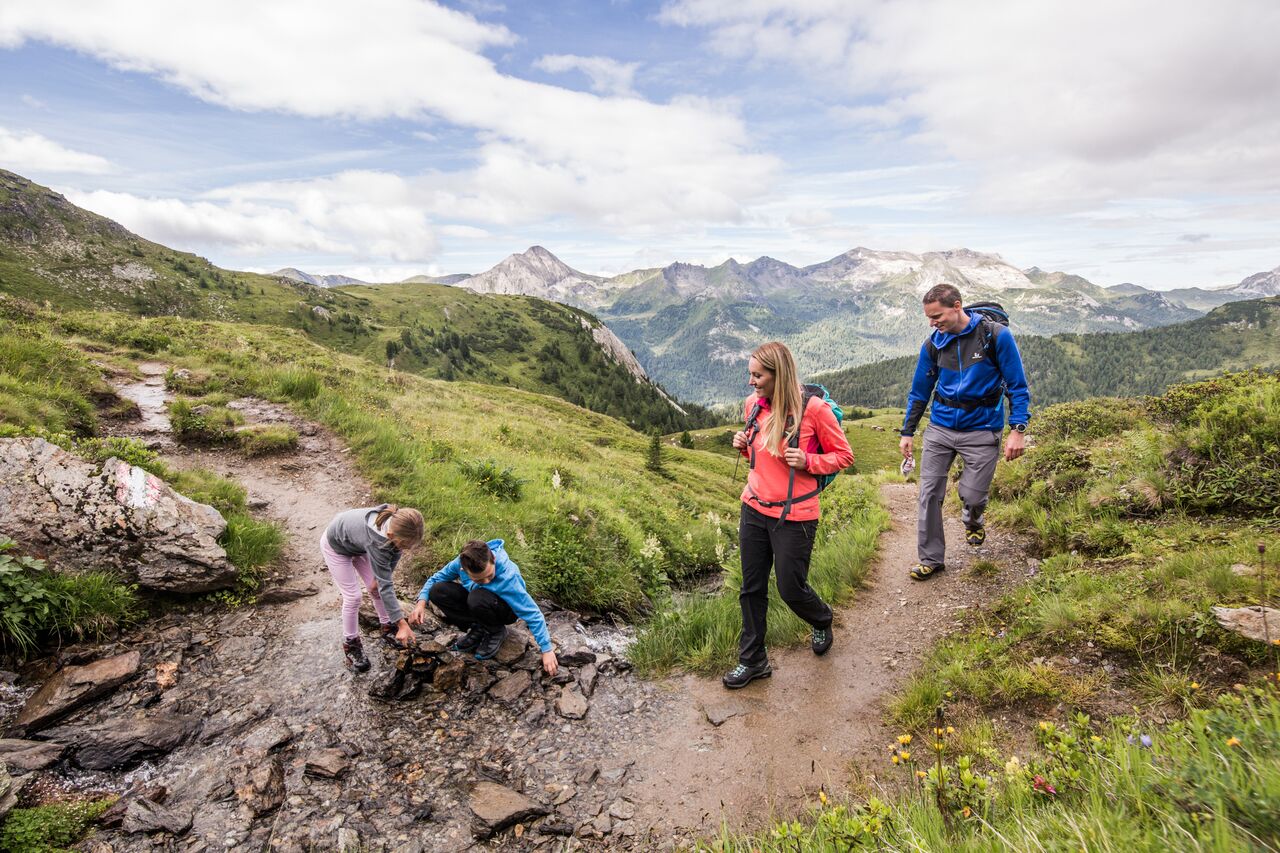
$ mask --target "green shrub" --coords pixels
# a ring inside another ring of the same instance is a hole
[[[113,457],[132,465],[142,468],[157,476],[168,479],[169,471],[157,454],[148,448],[145,443],[138,439],[125,437],[85,438],[75,442],[71,449],[78,454],[92,461],[100,464]]]
[[[297,448],[299,433],[294,429],[285,425],[271,424],[261,424],[242,428],[236,431],[240,446],[246,455],[253,457],[291,451]]]
[[[467,478],[485,492],[502,500],[519,501],[522,496],[522,487],[526,481],[516,476],[512,467],[500,467],[496,461],[491,460],[458,460],[457,466]]]
[[[1093,398],[1087,400],[1059,404],[1049,407],[1037,415],[1035,429],[1038,438],[1064,440],[1096,439],[1116,434],[1132,427],[1141,407],[1132,400],[1112,398]]]
[[[213,445],[234,443],[238,441],[236,428],[244,423],[243,415],[226,407],[201,404],[193,406],[187,400],[174,400],[169,407],[169,413],[173,434],[182,440]]]
[[[319,394],[322,388],[321,378],[316,372],[304,369],[287,369],[277,374],[277,385],[281,394],[289,398],[299,401],[307,401],[315,399]]]
[[[0,850],[4,853],[59,853],[79,841],[98,817],[116,801],[115,796],[94,801],[59,803],[30,808],[19,808],[11,811],[0,828]]]

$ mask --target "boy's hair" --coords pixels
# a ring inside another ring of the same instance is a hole
[[[380,527],[389,520],[385,535],[397,549],[403,552],[417,547],[422,541],[424,534],[424,519],[420,512],[414,508],[400,507],[395,504],[389,504],[375,517],[375,526]]]
[[[952,284],[944,282],[935,285],[926,292],[922,299],[922,304],[937,303],[947,308],[955,307],[961,300],[960,291]]]
[[[470,574],[482,574],[487,568],[492,556],[492,552],[486,542],[479,540],[471,540],[465,544],[460,553],[460,562],[463,568]]]

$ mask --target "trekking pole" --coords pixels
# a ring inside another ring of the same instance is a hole
[[[1259,556],[1259,565],[1258,569],[1262,610],[1262,618],[1264,638],[1267,646],[1271,665],[1267,680],[1269,684],[1280,686],[1280,671],[1277,667],[1277,646],[1270,636],[1269,625],[1267,616],[1269,600],[1266,578],[1266,544],[1260,540],[1257,544],[1257,549]]]

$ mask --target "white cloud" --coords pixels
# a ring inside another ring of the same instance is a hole
[[[22,103],[32,109],[39,110],[43,110],[47,108],[47,105],[39,99],[29,94],[23,94],[20,99]]]
[[[713,47],[724,54],[817,74],[834,85],[828,95],[849,100],[840,117],[875,127],[889,123],[901,124],[903,134],[960,160],[986,167],[981,203],[1006,207],[1073,207],[1129,194],[1166,195],[1207,191],[1252,193],[1280,191],[1280,73],[1274,47],[1280,30],[1280,6],[1270,0],[1224,0],[1215,4],[1158,0],[1047,2],[912,0],[672,0],[660,15],[666,23],[708,29]]]
[[[553,54],[540,57],[535,63],[535,67],[550,73],[564,73],[572,71],[580,71],[588,77],[592,90],[600,94],[626,96],[634,96],[633,83],[635,73],[639,67],[639,63],[624,63],[605,57],[595,56],[589,57],[561,54]]]
[[[70,149],[37,133],[12,131],[0,126],[0,164],[5,168],[27,174],[56,173],[102,174],[113,171],[113,165],[103,157]]]
[[[305,116],[444,121],[476,132],[480,138],[475,173],[454,181],[460,204],[491,222],[505,222],[529,216],[595,216],[605,210],[612,226],[669,224],[697,218],[736,219],[746,204],[765,193],[777,165],[775,158],[751,152],[743,122],[720,105],[684,98],[660,105],[632,97],[604,97],[502,75],[481,51],[514,43],[512,32],[427,0],[369,0],[361,5],[332,0],[237,0],[199,5],[147,0],[101,0],[77,5],[74,15],[58,4],[29,0],[7,3],[0,25],[0,46],[16,47],[30,40],[49,42],[92,55],[119,69],[151,75],[208,102],[235,109],[281,111]]]

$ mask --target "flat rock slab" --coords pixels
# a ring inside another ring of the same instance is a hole
[[[284,769],[282,756],[277,754],[269,757],[262,763],[246,767],[233,782],[237,799],[243,805],[257,818],[275,811],[284,803],[286,794]]]
[[[511,672],[502,678],[488,690],[490,696],[500,702],[510,704],[522,696],[532,683],[529,673],[523,670],[517,670]]]
[[[305,765],[305,775],[316,778],[329,779],[338,779],[345,775],[350,769],[350,759],[342,749],[334,747],[317,750],[307,757]]]
[[[170,714],[160,714],[154,717],[117,719],[91,726],[66,726],[50,730],[48,734],[52,740],[69,745],[74,764],[89,770],[105,770],[129,768],[143,761],[165,755],[187,740],[200,726],[199,718]]]
[[[254,664],[261,660],[266,651],[266,641],[263,637],[255,635],[231,636],[221,643],[216,652],[217,660],[220,665],[249,665]]]
[[[293,739],[294,733],[288,724],[278,717],[272,717],[257,727],[244,738],[243,745],[245,749],[251,751],[270,752],[275,750]]]
[[[0,739],[0,762],[12,769],[28,772],[45,769],[58,761],[66,751],[66,745],[49,742],[18,739]]]
[[[481,780],[471,791],[469,806],[474,816],[472,831],[476,838],[485,839],[517,823],[548,814],[548,809],[520,793],[504,786]]]
[[[748,709],[744,704],[733,699],[724,699],[708,703],[703,708],[704,714],[709,722],[714,726],[718,727],[732,717],[746,714]]]
[[[138,651],[131,651],[124,654],[100,660],[81,666],[68,666],[59,671],[36,691],[27,701],[15,721],[12,730],[23,734],[41,730],[89,702],[110,692],[134,676],[140,667],[141,657]]]
[[[313,582],[303,585],[275,587],[264,591],[257,597],[257,603],[261,605],[271,605],[287,603],[306,597],[317,595],[319,590]]]
[[[507,667],[519,660],[524,655],[526,648],[532,643],[532,637],[523,622],[518,622],[508,628],[501,645],[495,656],[497,662]]]
[[[1229,631],[1259,642],[1263,642],[1280,640],[1280,610],[1266,607],[1264,623],[1264,608],[1257,606],[1238,608],[1214,607],[1213,612],[1220,626]]]
[[[567,719],[581,720],[585,717],[589,709],[588,702],[576,684],[564,687],[555,702],[556,712]]]
[[[187,832],[193,824],[194,810],[190,806],[169,808],[140,798],[130,802],[125,813],[122,828],[127,833],[167,832],[177,836]]]

